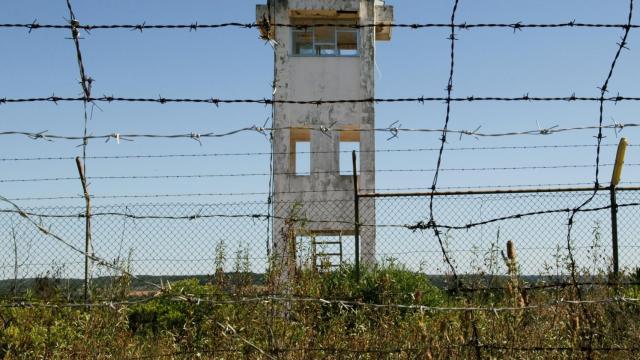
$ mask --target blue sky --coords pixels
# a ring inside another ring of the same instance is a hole
[[[259,98],[270,97],[272,76],[272,49],[259,38],[256,30],[232,28],[191,32],[187,30],[98,30],[82,35],[81,43],[87,74],[95,79],[93,94],[130,97]],[[518,96],[528,93],[533,96],[598,96],[623,31],[619,29],[528,29],[516,32],[509,29],[477,29],[458,32],[453,96]],[[74,47],[67,30],[0,29],[0,97],[78,96],[81,91]],[[112,103],[95,108],[88,132],[98,135],[117,132],[158,134],[220,132],[265,123],[271,110],[260,105],[144,104]],[[415,30],[395,28],[391,42],[378,42],[376,97],[445,96],[449,64],[448,28]],[[88,24],[187,23],[253,22],[256,2],[240,0],[194,1],[141,0],[135,1],[77,1],[72,2],[79,22]],[[476,102],[452,104],[450,128],[494,132],[518,131],[553,126],[566,127],[598,125],[598,103],[510,103]],[[459,5],[458,22],[525,22],[548,23],[571,21],[606,23],[625,23],[629,1],[490,1],[461,1]],[[258,156],[128,160],[88,160],[88,176],[242,173],[268,173],[269,156]],[[269,151],[268,141],[256,132],[224,138],[204,140],[201,145],[191,140],[139,140],[121,143],[94,141],[88,147],[88,155],[195,154]],[[91,192],[96,195],[266,192],[267,176],[179,180],[92,180]],[[594,163],[595,147],[567,149],[445,151],[443,168],[538,166]],[[55,134],[82,135],[82,103],[37,103],[0,105],[0,131],[48,131]],[[440,175],[440,187],[593,182],[594,169],[579,168],[559,170],[493,171],[472,172],[446,171]],[[378,104],[376,125],[383,128],[396,121],[410,128],[440,128],[444,122],[444,103],[408,104]],[[0,3],[0,23],[63,23],[68,17],[65,0],[21,0]],[[450,136],[447,148],[472,147],[595,144],[595,130],[541,137],[475,138]],[[64,141],[48,142],[0,136],[0,158],[80,155],[79,143]],[[628,50],[623,52],[610,84],[611,93],[639,97],[640,61],[638,30],[630,31]],[[73,160],[26,162],[0,161],[0,179],[65,177],[77,175]],[[449,22],[452,1],[387,1],[394,6],[397,23]],[[11,198],[78,195],[82,192],[78,181],[32,183],[0,183],[0,194]],[[436,165],[437,152],[378,153],[377,169],[429,169]],[[397,139],[386,141],[388,134],[380,133],[377,139],[377,149],[437,148],[438,134],[404,133]],[[429,187],[433,173],[380,173],[377,177],[377,188]],[[605,122],[638,122],[638,103],[605,104]],[[210,202],[264,200],[267,195],[178,198],[170,201]],[[82,199],[20,202],[27,205],[82,204]],[[622,177],[627,181],[640,181],[640,167],[627,166]],[[615,147],[604,147],[602,163],[613,163]],[[628,164],[640,163],[637,146],[628,149]],[[639,131],[629,128],[622,132],[633,145],[639,137]],[[605,145],[618,142],[613,131],[606,131]],[[609,180],[611,167],[603,167],[601,182]],[[122,199],[96,199],[94,204],[117,203]],[[636,10],[634,23],[639,23],[640,13]]]

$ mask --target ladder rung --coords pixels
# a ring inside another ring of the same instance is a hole
[[[331,244],[341,244],[341,242],[339,241],[331,241],[327,242],[314,242],[314,245],[318,245]]]
[[[339,256],[342,254],[338,253],[317,253],[316,256]]]

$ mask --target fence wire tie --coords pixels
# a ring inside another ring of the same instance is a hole
[[[68,21],[71,27],[72,33],[73,36],[76,37],[79,35],[78,28],[80,25],[79,21],[75,19],[72,18],[72,19]]]

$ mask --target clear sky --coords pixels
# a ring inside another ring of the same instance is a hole
[[[94,79],[93,94],[131,97],[268,98],[273,74],[272,49],[259,38],[256,30],[231,28],[191,32],[187,30],[98,30],[82,34],[81,43],[87,74]],[[453,96],[570,96],[598,96],[622,34],[622,29],[574,29],[479,29],[458,31]],[[0,29],[0,97],[80,96],[74,46],[68,30]],[[261,126],[270,116],[270,108],[260,105],[152,104],[104,103],[94,110],[89,126],[89,134],[128,133],[159,134],[221,132],[253,125]],[[392,41],[377,43],[376,97],[445,96],[449,64],[448,28],[436,29],[394,29]],[[133,1],[73,1],[77,19],[84,24],[188,23],[253,22],[256,2],[243,0],[189,1],[142,0]],[[494,132],[518,131],[555,126],[565,127],[598,125],[598,104],[594,102],[524,103],[473,102],[452,104],[450,128]],[[550,23],[571,21],[605,23],[625,23],[628,9],[627,0],[519,1],[492,0],[482,1],[460,0],[457,22],[521,22]],[[88,176],[269,173],[269,156],[257,156],[119,160],[88,160]],[[267,192],[266,176],[151,180],[92,180],[91,192],[96,195]],[[201,145],[192,140],[143,140],[116,142],[91,141],[88,155],[198,154],[270,151],[266,138],[256,132],[203,141]],[[595,147],[561,149],[448,151],[444,155],[443,168],[505,167],[594,164]],[[40,131],[68,135],[82,135],[82,103],[1,104],[0,109],[0,131]],[[442,172],[439,183],[441,187],[593,182],[594,171],[591,167],[548,170]],[[442,128],[445,108],[444,103],[410,104],[378,104],[376,125],[383,128],[394,122],[410,128]],[[0,23],[63,23],[69,18],[64,0],[7,0],[0,3]],[[546,136],[481,138],[450,136],[447,148],[501,146],[595,144],[596,130]],[[0,138],[0,158],[79,155],[79,142],[30,140],[26,138],[4,136]],[[611,94],[639,96],[640,32],[632,29],[627,50],[623,52],[610,84]],[[394,6],[396,23],[449,22],[452,1],[399,0],[386,2]],[[0,179],[67,177],[77,175],[73,160],[0,163]],[[0,183],[0,195],[16,198],[81,194],[79,181],[31,183]],[[428,169],[436,166],[436,151],[379,153],[377,157],[377,169]],[[377,149],[437,148],[438,134],[406,133],[388,142],[389,134],[378,133]],[[377,188],[430,187],[432,172],[404,173],[381,172],[377,177]],[[606,103],[605,122],[638,122],[638,102]],[[630,147],[623,177],[625,181],[640,181],[638,147]],[[204,202],[264,200],[266,195],[253,196],[180,198],[172,200]],[[82,200],[20,202],[32,206],[51,204],[82,204]],[[604,147],[602,163],[613,163],[615,146]],[[634,144],[640,138],[638,130],[629,128],[621,132]],[[606,130],[604,144],[618,143],[613,130]],[[603,167],[601,182],[609,180],[611,167]],[[123,201],[119,199],[96,199],[96,205]],[[640,13],[636,11],[634,23],[640,22]]]

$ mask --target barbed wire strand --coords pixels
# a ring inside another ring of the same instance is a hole
[[[167,98],[160,96],[156,98],[109,96],[105,95],[98,97],[79,97],[67,96],[63,97],[54,95],[45,97],[11,98],[4,97],[0,99],[0,105],[19,103],[51,102],[56,104],[60,102],[100,102],[111,103],[115,102],[136,103],[155,103],[159,104],[178,103],[192,103],[211,104],[217,107],[224,104],[256,104],[267,105],[282,104],[305,105],[327,105],[361,103],[408,103],[447,102],[545,102],[613,102],[640,101],[640,97],[618,95],[603,98],[599,97],[577,96],[573,94],[569,96],[531,96],[527,93],[521,96],[508,97],[504,96],[476,96],[472,95],[464,97],[432,97],[380,98],[340,99],[325,100],[321,99],[309,100],[300,100],[241,98],[234,99],[214,98]]]
[[[429,218],[428,223],[433,226],[432,228],[441,250],[443,258],[446,263],[449,267],[453,276],[455,287],[459,287],[460,285],[456,269],[451,260],[448,254],[441,237],[440,230],[436,225],[436,221],[434,215],[434,194],[437,189],[437,184],[443,158],[445,144],[447,143],[448,128],[450,120],[451,106],[451,98],[453,87],[453,81],[455,65],[455,43],[456,39],[455,26],[455,18],[458,7],[459,0],[454,0],[451,16],[450,27],[450,64],[448,81],[446,89],[447,94],[446,103],[446,114],[440,140],[440,148],[438,154],[437,162],[433,177],[431,189],[431,194],[429,200]]]
[[[101,195],[91,195],[91,199],[107,199],[130,198],[160,198],[183,197],[222,196],[238,196],[261,195],[268,195],[270,192],[221,192],[219,193],[175,193],[145,194]],[[475,189],[511,189],[534,188],[545,190],[549,187],[556,187],[577,186],[594,185],[590,182],[582,182],[578,183],[557,183],[535,184],[494,185],[453,186],[439,187],[439,189],[464,189],[468,190]],[[82,197],[81,195],[58,195],[60,196],[12,198],[9,200],[16,201],[45,200],[61,200],[78,199]],[[394,188],[361,189],[365,192],[370,191],[403,191],[430,190],[432,187],[397,187]],[[328,189],[330,190],[312,190],[290,191],[280,191],[274,193],[283,194],[299,194],[325,192],[354,192],[351,190]],[[622,184],[640,184],[640,182],[626,181]],[[401,198],[403,193],[394,194]],[[618,188],[617,191],[624,190],[624,188]]]
[[[162,154],[114,155],[103,155],[87,156],[87,159],[96,160],[115,160],[138,159],[192,158],[227,157],[249,157],[258,156],[289,155],[289,152],[223,152],[219,153],[184,153]],[[447,151],[482,151],[505,150],[524,150],[589,148],[598,146],[595,144],[560,144],[556,145],[534,145],[512,146],[487,146],[465,147],[455,147],[447,148]],[[42,161],[66,161],[76,159],[72,156],[35,156],[31,157],[10,157],[0,158],[0,162]],[[389,149],[361,150],[357,153],[396,153],[429,152],[438,151],[440,148],[402,148],[398,149]],[[296,154],[319,154],[352,153],[348,150],[341,150],[331,151],[297,151]],[[613,147],[618,145],[612,143],[610,144],[602,144],[602,147]],[[628,147],[640,147],[640,145],[629,144]]]
[[[166,215],[139,215],[129,212],[109,211],[111,212],[97,212],[88,216],[95,217],[116,216],[139,220],[187,220],[191,221],[201,219],[222,218],[235,219],[268,220],[272,219],[287,220],[297,223],[343,224],[352,224],[352,221],[341,219],[315,219],[304,216],[277,216],[269,213],[265,214],[256,213],[248,214],[216,214],[198,213],[172,216]],[[503,222],[509,220],[519,220],[526,217],[562,213],[570,214],[576,209],[568,207],[567,208],[551,209],[519,213],[498,217],[477,222],[473,222],[460,225],[438,224],[420,221],[415,224],[381,224],[375,223],[371,224],[365,223],[359,224],[363,227],[388,228],[403,228],[412,231],[434,229],[432,228],[451,230],[466,230],[498,222]],[[7,209],[0,209],[0,213],[13,213],[21,216],[26,215],[41,218],[87,218],[86,214],[81,213],[65,214],[54,214],[38,213],[25,210]],[[597,212],[611,209],[613,205],[606,205],[598,207],[578,209],[577,213]],[[640,206],[640,202],[617,204],[617,208],[636,207]]]
[[[566,243],[572,280],[577,283],[577,275],[576,262],[572,250],[571,237],[575,216],[579,210],[590,203],[595,197],[599,190],[599,177],[600,165],[601,145],[603,137],[602,127],[604,118],[604,112],[605,96],[608,91],[609,83],[612,77],[622,50],[627,48],[627,39],[631,28],[629,27],[632,21],[634,1],[630,0],[627,21],[628,26],[624,28],[624,33],[619,43],[615,54],[612,61],[606,78],[603,84],[600,88],[599,115],[598,123],[599,127],[596,139],[597,143],[595,165],[596,163],[595,174],[595,184],[593,193],[584,202],[574,209],[569,217],[567,225],[567,241]],[[579,299],[582,299],[582,293],[580,288],[576,287],[576,293]]]
[[[321,174],[336,174],[339,172],[326,170],[328,171],[314,171],[310,173],[275,172],[271,173],[228,173],[206,174],[177,174],[155,175],[124,175],[102,176],[90,176],[86,178],[89,180],[135,180],[180,179],[196,179],[215,178],[238,177],[260,177],[283,176],[313,176]],[[544,165],[528,166],[494,167],[458,168],[452,168],[410,169],[388,169],[362,170],[361,173],[408,173],[443,172],[474,172],[497,171],[519,171],[542,170],[572,169],[585,168],[595,168],[594,164],[565,164],[561,165]],[[54,177],[50,178],[33,178],[11,179],[0,179],[0,183],[44,182],[76,181],[78,177]],[[633,167],[640,166],[640,163],[627,163],[626,167]],[[600,167],[611,167],[615,164],[601,164]]]
[[[611,129],[617,132],[626,128],[635,128],[640,127],[640,123],[617,123],[599,126],[581,126],[561,128],[557,126],[520,131],[498,132],[481,132],[479,127],[472,130],[461,129],[455,130],[440,128],[405,128],[397,126],[392,126],[384,128],[358,129],[344,129],[321,126],[317,127],[312,126],[268,128],[256,126],[250,126],[219,133],[211,132],[195,132],[175,134],[157,134],[123,133],[117,132],[99,135],[73,136],[69,135],[51,134],[46,130],[37,132],[19,131],[6,131],[0,132],[0,136],[23,136],[33,140],[53,141],[57,140],[76,141],[85,141],[93,139],[101,139],[107,141],[114,140],[118,145],[123,141],[133,141],[138,138],[153,139],[186,139],[193,140],[201,145],[203,140],[209,138],[220,138],[248,132],[256,133],[265,136],[270,132],[296,130],[300,129],[319,132],[328,135],[332,132],[381,132],[391,134],[389,140],[398,138],[400,133],[404,132],[411,133],[428,133],[455,134],[461,137],[468,136],[477,139],[488,137],[535,136],[546,136],[554,134],[598,129],[599,130]],[[255,153],[245,153],[249,155]]]
[[[264,27],[263,22],[246,22],[232,21],[220,23],[201,23],[197,21],[187,24],[152,24],[145,21],[137,24],[83,24],[76,27],[85,31],[101,30],[112,30],[119,29],[140,31],[147,30],[173,30],[186,29],[190,32],[202,29],[220,29],[224,28],[257,29]],[[520,31],[524,29],[585,28],[596,28],[607,29],[616,28],[623,29],[630,28],[635,29],[640,27],[638,24],[591,23],[572,21],[553,23],[524,23],[520,21],[511,23],[457,23],[453,25],[455,29],[466,30],[488,28],[503,28],[515,31]],[[323,27],[334,27],[360,29],[365,28],[393,28],[414,30],[434,28],[451,28],[451,23],[391,23],[385,22],[358,24],[330,23],[329,22],[312,24],[285,24],[269,22],[268,27],[291,28],[301,30]],[[31,31],[41,29],[70,29],[72,25],[64,24],[42,24],[35,20],[30,23],[0,23],[0,28],[21,28]]]

